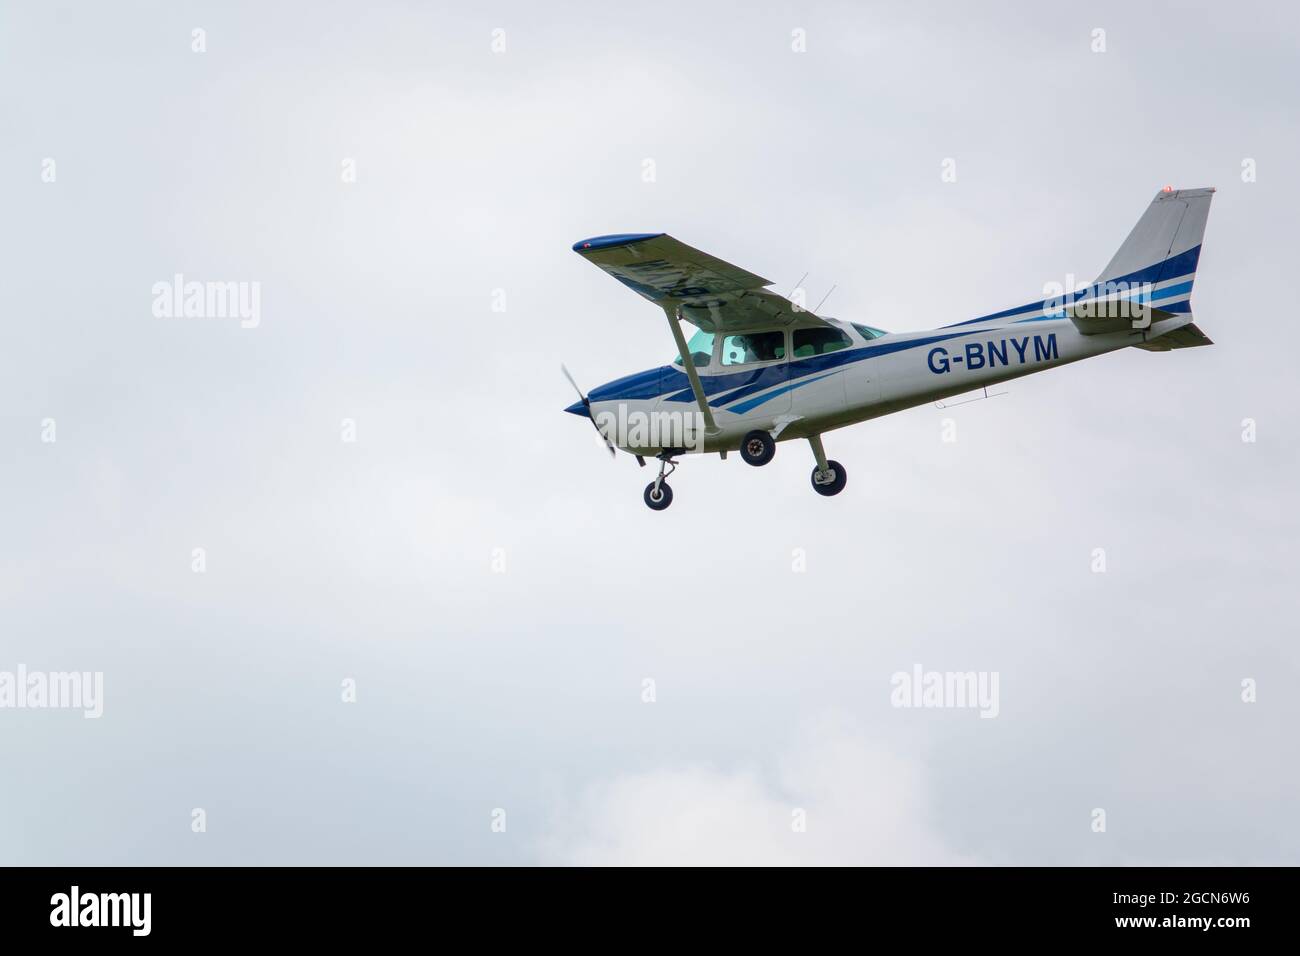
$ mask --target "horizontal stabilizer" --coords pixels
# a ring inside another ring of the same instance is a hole
[[[1194,324],[1187,324],[1148,341],[1136,345],[1135,347],[1149,351],[1164,351],[1210,345],[1214,343]]]

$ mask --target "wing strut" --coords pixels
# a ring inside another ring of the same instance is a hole
[[[688,350],[687,343],[680,325],[680,312],[671,308],[664,308],[665,313],[669,321],[680,357],[689,380],[696,400],[704,418],[707,434],[715,434],[719,431],[709,406],[693,359]]]

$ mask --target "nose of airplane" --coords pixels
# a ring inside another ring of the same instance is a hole
[[[586,417],[588,416],[588,412],[587,408],[582,401],[576,401],[563,410],[567,412],[576,415]]]

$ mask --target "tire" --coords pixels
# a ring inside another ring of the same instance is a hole
[[[740,446],[741,456],[746,463],[756,467],[764,465],[771,461],[775,454],[776,444],[770,433],[762,430],[753,430],[745,435]]]
[[[828,468],[834,477],[829,481],[818,482],[819,469],[814,467],[811,478],[813,487],[816,492],[824,496],[835,496],[843,490],[847,482],[847,473],[843,466],[835,460],[827,461]]]
[[[654,498],[655,483],[651,482],[645,489],[643,496],[645,504],[654,511],[663,511],[671,505],[673,498],[672,488],[665,482],[659,482],[659,498]]]

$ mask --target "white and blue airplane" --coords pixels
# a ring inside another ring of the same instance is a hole
[[[660,233],[600,236],[575,243],[573,250],[664,310],[678,353],[673,363],[616,379],[590,391],[564,410],[590,419],[610,448],[660,460],[659,476],[644,489],[644,501],[653,510],[664,510],[674,497],[666,479],[682,454],[738,452],[747,463],[760,467],[773,459],[779,441],[808,440],[815,461],[811,486],[821,495],[834,496],[846,487],[845,466],[826,457],[821,435],[832,430],[1130,346],[1154,352],[1213,344],[1194,324],[1189,301],[1214,188],[1160,191],[1099,277],[1091,285],[1017,307],[927,331],[889,333],[866,325],[817,315],[767,288],[771,282]],[[696,328],[688,342],[682,321]]]

